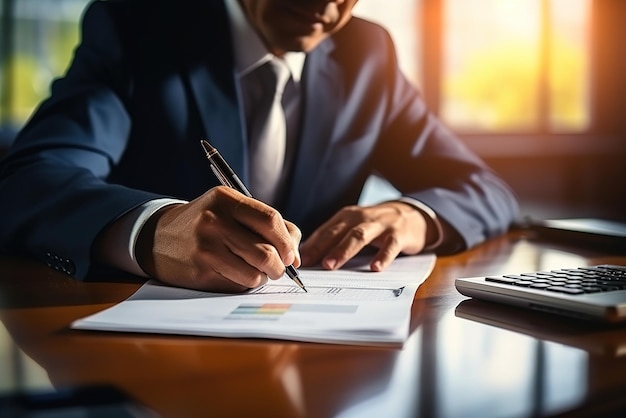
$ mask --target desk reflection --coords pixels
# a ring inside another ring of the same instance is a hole
[[[157,411],[164,417],[206,417],[208,411],[220,411],[218,416],[283,416],[287,417],[334,416],[354,404],[377,398],[386,399],[386,394],[391,393],[399,368],[396,362],[402,350],[387,348],[350,347],[333,346],[331,355],[327,346],[319,344],[300,344],[266,341],[216,339],[212,338],[140,335],[68,330],[69,321],[62,320],[52,329],[42,326],[50,312],[45,309],[32,311],[27,315],[21,310],[3,310],[0,318],[16,346],[45,370],[53,387],[58,389],[78,386],[111,385],[124,391],[136,400]],[[58,317],[78,315],[62,312],[67,308],[56,308]],[[18,376],[16,382],[24,380]]]
[[[80,283],[36,264],[9,259],[0,261],[0,318],[14,347],[42,367],[54,387],[109,385],[120,389],[166,418],[266,416],[276,417],[413,418],[580,416],[626,416],[626,358],[624,347],[626,328],[603,329],[583,327],[564,318],[550,317],[521,309],[468,300],[454,290],[454,278],[525,270],[557,268],[567,264],[626,263],[626,257],[603,257],[602,253],[572,250],[534,242],[516,234],[509,234],[458,255],[439,258],[432,274],[418,290],[412,308],[409,340],[400,348],[354,346],[261,340],[81,331],[68,329],[72,322],[128,298],[140,283]],[[19,368],[12,363],[21,356],[0,356],[0,369],[13,368],[19,382]]]
[[[581,416],[621,416],[626,410],[626,400],[623,395],[626,385],[622,382],[617,385],[621,388],[608,390],[600,394],[594,393],[599,386],[605,386],[609,375],[626,369],[626,326],[587,322],[484,301],[469,299],[459,303],[454,312],[456,317],[468,321],[473,339],[490,343],[490,350],[508,353],[507,360],[510,365],[504,368],[515,370],[521,364],[534,366],[529,370],[533,375],[533,385],[529,388],[535,407],[532,415],[543,415],[547,412],[565,411],[584,402],[588,404],[577,413]],[[519,357],[525,350],[527,355],[531,350],[520,348],[524,346],[534,346],[534,358],[523,360]],[[605,409],[607,404],[611,406],[611,412]],[[485,357],[490,357],[492,353],[485,353]],[[607,368],[608,363],[615,369]]]

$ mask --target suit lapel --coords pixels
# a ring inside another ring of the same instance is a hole
[[[191,89],[197,105],[200,119],[204,129],[206,139],[219,150],[222,155],[230,164],[235,172],[239,174],[244,182],[247,182],[247,164],[245,164],[247,151],[244,140],[233,73],[228,77],[221,76],[221,79],[216,79],[216,75],[207,65],[200,65],[190,69],[188,75]]]
[[[331,54],[334,49],[334,42],[330,37],[307,56],[303,74],[303,98],[301,132],[300,139],[291,175],[291,181],[288,185],[288,201],[284,203],[284,213],[285,217],[297,223],[301,221],[311,200],[315,198],[316,188],[324,186],[318,183],[321,177],[320,172],[328,158],[332,143],[335,137],[333,134],[335,117],[339,113],[341,99],[343,95],[340,69]]]
[[[197,24],[192,28],[186,28],[189,42],[182,50],[189,56],[199,58],[182,60],[189,63],[186,69],[186,74],[189,85],[189,95],[194,99],[204,135],[220,152],[242,179],[247,183],[247,150],[239,106],[238,92],[235,80],[234,60],[232,52],[228,19],[223,2],[207,2],[205,12],[201,17],[195,16],[191,18],[197,21],[202,21],[202,24]],[[209,39],[205,27],[212,27],[219,36],[214,35]],[[201,138],[192,138],[198,142]]]

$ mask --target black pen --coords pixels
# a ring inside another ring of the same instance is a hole
[[[211,169],[222,185],[233,188],[248,197],[253,197],[247,189],[243,183],[236,174],[219,153],[218,150],[205,140],[200,140],[201,144],[209,161]],[[286,266],[286,274],[302,289],[306,292],[308,292],[300,279],[298,270],[292,265]]]

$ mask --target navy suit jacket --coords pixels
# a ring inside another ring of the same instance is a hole
[[[217,184],[198,141],[207,137],[246,183],[248,179],[248,147],[239,103],[228,20],[223,3],[217,1],[171,0],[113,0],[93,3],[83,17],[82,39],[66,75],[53,83],[50,97],[42,103],[19,135],[0,171],[0,199],[2,203],[0,250],[5,253],[29,255],[82,279],[91,265],[91,247],[97,235],[110,222],[148,200],[166,196],[191,200]],[[452,234],[441,251],[460,251],[506,230],[516,213],[516,201],[507,186],[430,113],[418,91],[400,73],[391,39],[381,27],[354,17],[346,26],[307,55],[303,72],[303,98],[301,131],[293,165],[282,203],[278,205],[285,218],[297,224],[306,236],[343,206],[356,203],[367,176],[377,172],[404,194],[431,206]]]

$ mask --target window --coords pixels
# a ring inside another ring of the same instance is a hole
[[[88,0],[0,0],[0,17],[2,24],[0,28],[0,99],[0,125],[20,127],[31,114],[37,104],[48,95],[50,83],[53,79],[63,74],[71,58],[74,48],[78,41],[79,33],[78,20]]]
[[[394,38],[403,69],[423,90],[431,109],[459,134],[491,134],[514,133],[534,134],[579,133],[588,131],[592,126],[591,73],[591,0],[407,0],[393,7],[371,0],[361,0],[355,9],[355,14],[378,22],[389,29]]]
[[[352,11],[354,15],[377,23],[386,28],[393,38],[397,51],[399,64],[407,78],[417,85],[421,85],[422,75],[421,61],[419,58],[422,54],[421,50],[422,36],[419,27],[421,15],[421,6],[422,0],[393,0],[393,7],[387,1],[371,0],[360,0]]]
[[[590,35],[589,22],[590,0],[445,0],[443,7],[443,36],[441,94],[441,117],[451,126],[464,131],[488,131],[577,132],[586,130],[590,123],[590,103],[588,91],[590,78]]]
[[[388,29],[395,41],[400,64],[408,78],[422,89],[431,109],[455,131],[465,137],[510,134],[532,135],[586,133],[597,128],[598,123],[618,124],[622,122],[605,119],[609,113],[599,110],[594,90],[611,78],[599,73],[593,58],[592,38],[605,28],[592,27],[592,16],[600,5],[606,18],[608,0],[394,0],[392,4],[375,0],[360,0],[355,7],[354,14],[376,21]],[[64,72],[79,37],[77,22],[88,0],[0,0],[0,127],[10,125],[21,126],[39,102],[48,95],[50,81]],[[617,93],[603,91],[605,107],[610,106]]]

